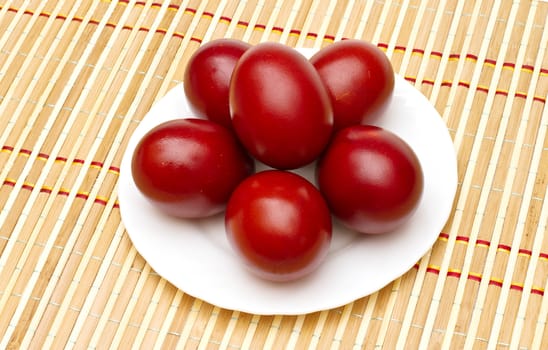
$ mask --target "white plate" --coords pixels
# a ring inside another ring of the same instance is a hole
[[[317,271],[303,279],[288,283],[278,283],[265,281],[250,274],[233,252],[225,237],[223,215],[201,220],[184,220],[168,217],[155,210],[138,191],[132,179],[130,164],[133,151],[141,137],[154,126],[171,119],[192,116],[181,85],[175,87],[153,106],[132,135],[122,161],[119,182],[119,197],[121,216],[130,237],[137,250],[158,274],[186,293],[223,308],[258,314],[303,314],[338,307],[377,291],[409,270],[432,246],[450,215],[457,186],[457,164],[452,140],[441,117],[425,97],[398,75],[392,100],[382,115],[372,123],[393,131],[409,143],[418,155],[424,171],[425,181],[423,197],[415,214],[405,226],[390,234],[373,236],[359,235],[335,224],[332,244],[327,258]],[[313,181],[313,166],[296,171]],[[313,51],[301,50],[307,56]]]

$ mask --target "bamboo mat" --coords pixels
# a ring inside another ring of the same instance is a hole
[[[222,1],[19,1],[0,1],[0,348],[154,348],[215,349],[219,348],[462,349],[547,349],[548,281],[548,107],[548,3],[544,1],[466,0],[334,1],[330,0]],[[186,61],[201,42],[230,36],[254,43],[271,39],[297,47],[320,47],[343,38],[360,38],[371,41],[387,52],[397,72],[419,89],[432,103],[448,125],[458,156],[459,184],[452,215],[432,249],[411,270],[380,291],[339,308],[300,316],[260,316],[221,309],[183,293],[158,276],[135,250],[120,219],[117,191],[120,161],[130,135],[151,105],[181,81]]]

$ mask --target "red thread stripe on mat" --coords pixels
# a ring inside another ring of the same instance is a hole
[[[510,289],[516,290],[522,292],[524,288],[523,284],[519,283],[514,283],[510,285]]]
[[[240,20],[237,22],[237,26],[240,27],[247,28],[249,26],[249,22],[243,21],[244,20]]]
[[[455,84],[458,86],[468,89],[470,88],[470,82],[464,81],[459,81],[443,80],[440,85],[443,87],[450,87]],[[499,89],[495,89],[495,95],[501,95],[507,97],[509,94],[509,90]],[[515,99],[516,98],[528,99],[528,93],[518,91],[514,95]],[[476,86],[476,91],[484,93],[489,93],[489,87],[480,85]],[[546,102],[546,97],[536,95],[531,98],[535,101],[545,104]],[[417,79],[413,76],[405,76],[404,78],[411,83],[415,84]],[[434,81],[424,79],[421,84],[434,85]]]
[[[486,58],[484,62],[484,65],[492,67],[496,66],[496,60],[492,59],[490,59]],[[476,60],[477,62],[477,57]]]
[[[87,192],[77,192],[75,196],[76,198],[80,198],[86,200],[89,198],[89,193]]]
[[[100,196],[97,196],[94,201],[96,203],[104,205],[107,205],[109,198],[104,197]],[[116,201],[115,204],[117,203]]]
[[[133,26],[125,25],[121,28],[124,30],[131,30],[135,29],[142,32],[149,32],[151,28],[145,27],[139,27],[137,28]],[[167,34],[167,28],[159,28],[154,32],[163,35]],[[100,20],[91,18],[88,22],[89,24],[98,25],[100,22]],[[67,15],[60,14],[56,15],[55,19],[59,19],[64,20],[68,19]],[[118,23],[108,22],[104,25],[109,28],[115,28]],[[195,9],[190,8],[186,8],[184,11],[193,15],[197,12]],[[213,16],[213,14],[205,11],[202,15],[203,17],[211,19]],[[83,17],[74,16],[71,20],[77,22],[83,22]],[[49,18],[51,14],[47,12],[40,12],[38,16]],[[169,5],[167,9],[174,10],[178,10],[180,6],[176,5]],[[174,32],[173,37],[179,38],[183,38],[185,34]],[[203,42],[201,38],[191,37],[190,41],[194,41],[199,43]],[[33,15],[36,13],[35,11],[27,10],[23,14]],[[156,8],[161,7],[161,4],[156,3],[151,5],[152,8]],[[14,12],[18,12],[17,8],[9,7],[8,11]],[[135,6],[143,6],[147,3],[143,2],[137,2]],[[0,9],[3,7],[0,5]],[[227,18],[225,16],[225,21]]]
[[[520,248],[518,251],[518,255],[524,256],[527,257],[531,257],[532,255],[532,251],[528,249]]]
[[[473,281],[480,282],[481,282],[482,278],[482,275],[477,273],[472,273],[471,271],[468,275],[468,279]]]
[[[477,91],[485,93],[488,93],[489,91],[489,87],[487,86],[479,85],[476,87]]]
[[[461,271],[459,270],[449,269],[447,272],[447,276],[453,277],[460,278],[461,274]]]
[[[440,268],[437,266],[428,266],[426,270],[427,272],[432,273],[439,275],[440,271]]]
[[[460,60],[463,56],[465,60],[479,62],[478,56],[470,53],[463,55],[459,53],[451,53],[447,55],[449,60]],[[425,51],[420,48],[410,48],[400,45],[394,47],[395,52],[404,52],[410,49],[412,54],[419,55],[424,55]],[[503,68],[514,70],[517,69],[515,62],[502,62]],[[486,58],[481,64],[488,66],[496,66],[497,60]],[[534,67],[530,65],[522,65],[519,69],[526,72],[534,72]],[[439,58],[443,57],[443,52],[433,51],[428,54],[433,58]],[[328,42],[334,41],[335,35],[325,34],[321,39]],[[267,25],[259,23],[254,25],[254,30],[264,31]],[[197,9],[188,7],[182,11],[194,15],[198,13]],[[290,35],[302,35],[301,30],[293,28],[289,30]],[[170,4],[167,9],[175,11],[181,10],[180,5]],[[249,23],[240,19],[236,25],[247,28]],[[316,38],[320,35],[316,33],[309,32],[305,34],[307,38]],[[544,75],[548,76],[548,68],[540,67],[540,75]],[[218,21],[231,22],[233,19],[227,16],[222,16]],[[204,12],[200,15],[208,19],[212,19],[213,15],[209,12]],[[388,43],[378,43],[377,46],[384,50],[388,49]],[[545,103],[547,99],[541,96],[533,99]],[[25,10],[23,14],[34,15],[37,11]],[[49,17],[52,15],[46,12],[39,12],[39,16]],[[173,37],[181,38],[184,37],[184,33],[174,33]],[[95,19],[90,19],[89,24],[99,24],[99,20]],[[82,22],[84,18],[78,17],[74,17],[70,20]],[[10,6],[7,11],[13,12],[17,12],[20,10]],[[285,29],[281,27],[276,27],[271,30],[281,32]],[[136,30],[149,32],[150,28],[143,27]],[[202,39],[194,37],[190,40],[201,43]],[[63,19],[67,19],[67,15],[57,15],[56,18]],[[156,32],[166,34],[166,29],[160,28]],[[159,3],[154,3],[151,7],[156,8],[160,7]],[[139,2],[135,4],[139,6],[144,6],[146,2]],[[126,5],[129,1],[123,0],[118,2]],[[123,29],[135,29],[130,26],[124,26]],[[107,26],[115,26],[116,24],[108,22]],[[345,40],[350,38],[343,37],[341,40]]]
[[[504,96],[508,96],[508,91],[506,90],[501,90],[499,89],[495,91],[495,94],[503,95]],[[517,95],[516,97],[518,97]]]
[[[430,54],[430,56],[435,58],[439,58],[443,57],[443,53],[441,52],[436,51],[432,51]]]
[[[497,245],[497,251],[508,254],[511,252],[512,248],[511,246],[506,244],[501,243]],[[454,242],[467,245],[470,244],[470,237],[462,235],[457,235]],[[487,240],[480,239],[476,239],[474,245],[477,247],[481,247],[488,248],[491,246],[491,242]],[[531,258],[533,254],[532,250],[524,248],[519,248],[518,255],[527,258]],[[443,232],[439,234],[438,239],[439,241],[446,242],[449,240],[449,234]],[[538,259],[548,262],[548,253],[539,252]]]
[[[98,161],[91,161],[90,166],[91,167],[100,169],[103,168],[103,163]]]
[[[457,235],[454,242],[467,245],[470,244],[470,237],[461,235]],[[506,253],[510,253],[513,248],[509,245],[504,244],[500,243],[502,244],[498,244],[497,249],[498,251]],[[491,246],[491,242],[486,240],[477,239],[474,244],[478,247],[485,247],[487,248]],[[526,257],[532,257],[532,250],[523,248],[518,249],[518,255]],[[448,241],[449,237],[450,236],[446,233],[441,232],[437,240],[444,241]],[[548,260],[548,254],[540,253],[538,258]]]
[[[103,162],[97,161],[90,161],[90,167],[95,168],[101,169],[105,166]],[[0,152],[11,153],[14,151],[14,147],[6,145],[0,148]],[[119,175],[120,168],[115,166],[109,166],[107,171],[114,174]],[[33,152],[28,149],[22,149],[17,152],[21,155],[27,157]],[[37,158],[41,160],[45,160],[49,159],[50,155],[42,152],[38,154]],[[65,163],[69,160],[66,157],[58,156],[55,158],[55,162],[60,163]],[[82,165],[85,163],[84,159],[76,158],[72,160],[72,164],[78,165]]]
[[[476,241],[476,246],[481,246],[488,247],[490,246],[490,242],[486,240],[483,240],[479,239],[477,240]]]
[[[489,281],[489,285],[494,285],[498,287],[502,287],[503,285],[503,280],[501,279],[495,278],[491,278]]]
[[[521,68],[521,70],[531,72],[535,71],[534,70],[534,66],[523,64]]]
[[[152,3],[151,6],[151,8],[160,8],[162,7],[162,3]]]
[[[31,152],[31,150],[25,149],[21,149],[19,152],[20,155],[26,156],[30,156]]]
[[[499,244],[497,247],[497,250],[504,252],[510,252],[512,247],[508,245],[503,244]]]
[[[465,236],[456,236],[456,241],[459,242],[469,243],[469,237]]]
[[[232,20],[232,18],[225,16],[220,16],[219,21],[222,22],[230,23]]]
[[[65,189],[61,189],[58,191],[58,195],[68,196],[70,193],[70,191]]]
[[[542,288],[532,288],[531,290],[531,294],[536,294],[542,296],[544,296],[544,289]]]
[[[467,277],[468,280],[476,282],[481,282],[483,278],[481,273],[470,272]],[[462,271],[458,269],[448,269],[447,273],[447,277],[460,278],[462,277]],[[504,280],[497,278],[493,277],[489,279],[488,284],[493,286],[502,287]],[[430,265],[426,268],[426,272],[438,275],[440,274],[440,267],[435,265]],[[522,283],[516,282],[512,282],[510,285],[510,289],[522,292],[524,291],[524,287]],[[544,295],[544,288],[536,286],[533,286],[530,291],[531,294]],[[416,264],[413,268],[418,269],[419,265],[420,264]]]
[[[468,82],[462,81],[458,81],[458,86],[462,86],[468,89],[469,87],[470,89],[470,83]]]
[[[89,192],[82,191],[78,191],[75,195],[76,198],[87,200],[90,198]],[[97,196],[93,201],[98,204],[105,205],[109,202],[109,198],[101,196]],[[35,184],[24,182],[21,188],[26,190],[31,191],[35,189]],[[57,193],[57,195],[64,196],[69,196],[71,192],[69,189],[60,188]],[[53,193],[53,189],[49,186],[42,186],[39,191],[42,193],[51,194]],[[12,179],[5,179],[3,185],[14,187],[16,184],[16,180]],[[119,206],[118,200],[116,200],[113,207],[118,208]]]
[[[51,194],[53,190],[52,187],[48,186],[43,186],[40,190],[40,192],[47,193],[47,194]]]

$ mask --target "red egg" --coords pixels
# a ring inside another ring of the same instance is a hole
[[[291,172],[276,170],[271,170],[258,173],[247,178],[235,190],[228,203],[225,218],[226,233],[230,243],[244,263],[252,272],[265,279],[276,281],[288,281],[303,277],[317,269],[326,256],[329,248],[332,232],[331,216],[325,201],[317,189],[309,181],[298,175]]]
[[[270,42],[256,45],[245,52],[237,63],[233,73],[229,96],[233,127],[240,140],[252,156],[269,166],[280,169],[292,169],[301,167],[314,161],[325,148],[331,136],[333,120],[331,106],[327,92],[312,64],[296,50],[285,45]]]
[[[394,230],[410,219],[418,206],[423,192],[423,172],[418,158],[410,146],[396,134],[380,127],[364,125],[356,125],[344,129],[337,133],[322,159],[318,162],[316,174],[320,190],[326,199],[332,212],[343,224],[352,229],[364,233],[375,234],[386,233]]]
[[[254,171],[254,163],[229,130],[216,123],[203,119],[177,119],[160,124],[148,132],[137,145],[132,158],[132,176],[139,191],[158,209],[170,215],[183,218],[197,218],[210,216],[223,211],[232,192],[237,185]]]
[[[318,72],[329,93],[334,115],[334,130],[337,131],[348,126],[366,123],[368,118],[379,112],[389,101],[394,89],[395,77],[391,63],[383,51],[371,43],[361,40],[343,40],[324,47],[310,59]]]
[[[234,39],[216,39],[201,46],[193,53],[186,67],[184,75],[184,86],[186,97],[195,113],[199,116],[218,123],[228,128],[231,128],[231,120],[229,108],[229,87],[232,73],[237,61],[241,56],[251,45],[242,41]]]

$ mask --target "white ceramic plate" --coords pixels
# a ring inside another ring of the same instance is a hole
[[[409,143],[418,155],[424,171],[425,181],[423,197],[415,214],[405,226],[390,234],[374,236],[360,235],[345,229],[335,223],[331,248],[327,258],[317,271],[303,279],[288,283],[275,283],[262,280],[249,273],[231,249],[225,237],[223,215],[201,220],[184,220],[168,217],[155,210],[138,191],[132,179],[130,165],[132,155],[138,141],[151,128],[167,120],[192,116],[181,84],[175,87],[153,106],[132,135],[122,161],[119,182],[119,200],[122,219],[129,235],[137,250],[158,274],[186,293],[223,308],[258,314],[303,314],[338,307],[377,291],[409,270],[432,246],[450,215],[457,186],[457,164],[452,140],[441,117],[423,95],[401,77],[397,77],[393,98],[383,114],[371,123],[393,131]],[[313,182],[313,166],[296,171]],[[305,55],[310,55],[312,51],[302,50]]]

